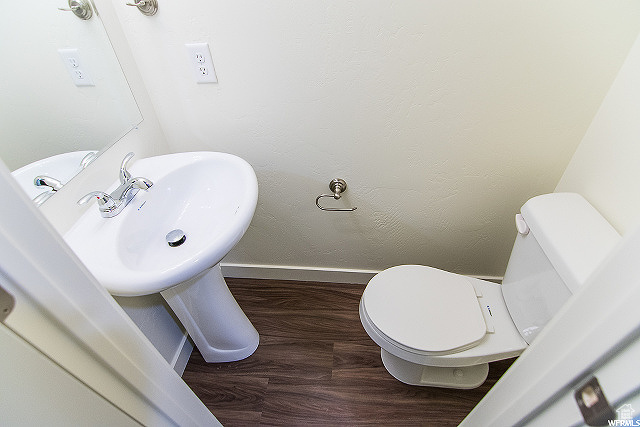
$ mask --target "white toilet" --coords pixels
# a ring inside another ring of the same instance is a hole
[[[518,232],[502,285],[419,265],[401,265],[384,270],[372,278],[365,289],[360,304],[360,318],[366,332],[380,346],[383,364],[392,376],[406,384],[467,389],[478,387],[487,378],[489,362],[518,356],[566,301],[585,281],[620,239],[619,233],[582,197],[574,193],[553,193],[529,199],[516,217]]]

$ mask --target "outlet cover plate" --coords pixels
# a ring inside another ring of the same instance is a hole
[[[72,48],[66,49],[58,49],[58,52],[63,61],[63,62],[73,81],[76,86],[95,86],[92,80],[85,64],[80,60],[78,49]]]
[[[208,43],[189,43],[184,45],[186,46],[189,59],[189,64],[193,70],[194,75],[197,83],[216,83],[218,82],[209,48]]]

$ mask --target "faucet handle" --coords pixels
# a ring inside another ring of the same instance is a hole
[[[107,209],[111,208],[115,206],[115,202],[113,198],[109,194],[99,191],[94,191],[87,194],[80,199],[77,203],[78,205],[82,205],[87,203],[91,201],[95,196],[98,200],[98,204],[101,209]]]
[[[121,164],[119,175],[121,185],[122,184],[123,184],[129,180],[131,179],[131,175],[129,171],[127,169],[128,162],[134,157],[134,153],[133,152],[129,152],[124,158]]]
[[[98,152],[96,151],[91,151],[83,157],[80,163],[80,165],[81,169],[85,169],[88,165],[98,157]]]

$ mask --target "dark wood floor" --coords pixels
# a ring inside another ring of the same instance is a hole
[[[345,425],[429,425],[440,426],[457,425],[485,394],[510,365],[513,360],[491,363],[489,378],[481,387],[473,390],[458,390],[411,386],[402,383],[390,376],[381,363],[379,347],[368,337],[359,320],[358,306],[364,285],[274,281],[241,279],[228,279],[229,287],[240,305],[260,334],[260,345],[253,355],[242,361],[219,364],[206,364],[195,349],[182,377],[212,412],[225,426],[308,425],[338,426]]]

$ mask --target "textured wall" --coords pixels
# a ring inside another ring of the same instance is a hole
[[[640,85],[637,80],[640,73],[640,39],[638,37],[629,55],[571,161],[557,187],[556,191],[576,191],[582,194],[624,235],[637,226],[640,219],[640,134]]]
[[[514,238],[513,215],[530,196],[553,191],[640,29],[640,4],[636,1],[509,1],[315,1],[217,1],[162,2],[157,16],[147,18],[119,1],[116,8],[171,148],[175,151],[208,150],[231,152],[248,160],[257,172],[260,188],[259,204],[251,228],[226,261],[236,263],[365,269],[381,269],[398,263],[422,263],[467,274],[502,275]],[[209,42],[220,84],[195,85],[183,44],[191,42]],[[350,186],[341,204],[358,206],[355,213],[331,213],[318,211],[313,202],[335,176],[344,178]]]

